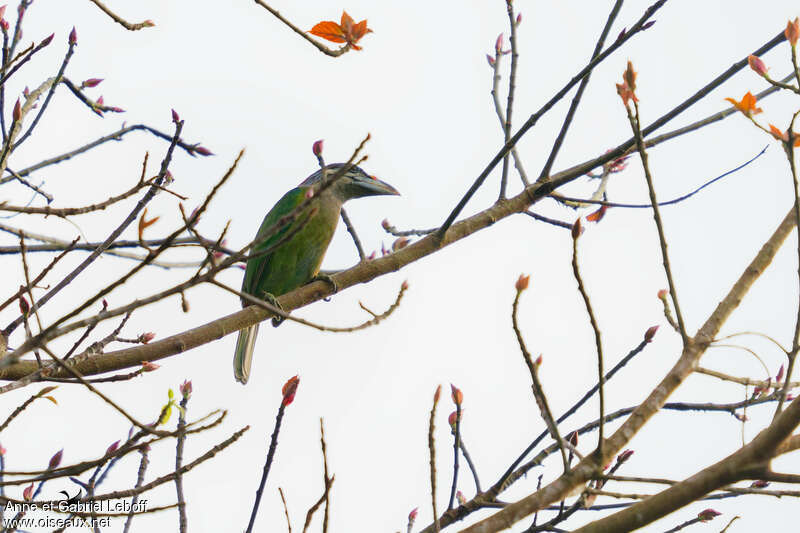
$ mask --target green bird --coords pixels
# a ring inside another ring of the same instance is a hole
[[[351,165],[327,187],[320,189],[323,179],[332,179],[346,163],[330,164],[313,173],[297,187],[286,193],[266,215],[258,231],[248,260],[241,292],[277,305],[276,297],[289,292],[317,278],[332,280],[319,274],[321,263],[335,231],[343,204],[348,200],[361,197],[381,195],[400,195],[394,187],[369,175],[357,166]],[[235,379],[244,385],[248,380],[259,324],[257,324],[239,331],[233,364]],[[310,202],[293,220],[269,237],[263,238],[277,222],[294,210],[310,197]],[[281,320],[277,317],[273,319],[273,326],[279,325]],[[242,298],[242,304],[245,308],[252,303]],[[275,248],[266,253],[258,254],[270,248]]]

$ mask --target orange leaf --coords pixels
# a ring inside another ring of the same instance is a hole
[[[310,33],[317,36],[332,42],[341,43],[346,42],[345,33],[342,27],[334,21],[322,21],[314,26],[310,31]]]
[[[606,210],[607,212],[608,206],[603,204],[599,209],[593,212],[586,216],[586,220],[592,222],[599,222],[604,217]]]
[[[757,98],[749,91],[742,97],[741,101],[737,101],[732,98],[725,98],[725,100],[729,102],[738,110],[746,116],[749,116],[763,112],[761,108],[756,107]]]
[[[769,126],[772,134],[774,138],[780,141],[787,142],[788,142],[788,138],[787,134],[779,129],[775,126],[771,124]]]
[[[356,50],[362,50],[356,43],[365,35],[373,31],[368,28],[366,19],[356,23],[344,10],[339,24],[332,21],[323,21],[314,26],[309,32],[314,35],[318,36],[329,41],[340,43],[346,43]]]
[[[800,36],[800,18],[796,17],[793,21],[789,21],[785,30],[784,34],[786,38],[790,43],[792,47],[795,47],[798,41],[798,37]]]
[[[635,94],[636,83],[635,82],[637,74],[633,69],[632,62],[628,61],[626,69],[623,74],[623,84],[616,84],[618,94],[622,99],[624,104],[627,105],[628,100],[632,99],[635,102],[639,102]]]

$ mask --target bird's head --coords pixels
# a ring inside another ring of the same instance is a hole
[[[343,202],[352,199],[368,196],[385,195],[399,195],[400,193],[391,185],[367,174],[364,170],[355,165],[351,165],[332,185],[330,190]],[[300,184],[301,187],[311,186],[320,182],[324,176],[329,179],[335,176],[346,164],[342,163],[329,164],[324,168],[316,171]]]

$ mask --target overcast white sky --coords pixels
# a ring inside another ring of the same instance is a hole
[[[11,159],[12,169],[61,153],[116,129],[125,121],[171,131],[170,107],[185,119],[184,138],[212,149],[215,157],[194,159],[179,151],[173,161],[174,188],[196,205],[244,147],[247,154],[199,228],[215,236],[230,219],[229,245],[245,245],[274,201],[316,169],[311,143],[324,138],[327,161],[345,160],[368,131],[366,170],[397,187],[404,196],[358,200],[347,206],[368,252],[393,242],[379,225],[385,217],[401,229],[438,226],[502,143],[490,96],[491,72],[484,57],[508,25],[503,2],[282,2],[273,5],[304,30],[321,20],[338,20],[343,8],[375,31],[362,40],[364,50],[333,59],[322,55],[253,2],[171,1],[107,2],[128,21],[154,20],[155,28],[127,33],[86,0],[38,1],[29,9],[23,44],[55,32],[55,42],[15,76],[8,90],[11,102],[24,85],[34,87],[57,71],[73,24],[80,42],[66,74],[72,79],[105,78],[91,93],[128,112],[97,118],[62,88],[35,136]],[[454,383],[464,391],[463,437],[487,487],[543,427],[509,320],[515,280],[521,272],[533,275],[519,315],[529,349],[545,357],[540,376],[556,413],[561,413],[597,380],[593,336],[570,270],[571,241],[566,231],[517,215],[401,270],[298,311],[296,315],[329,325],[353,325],[366,319],[358,301],[376,310],[388,307],[403,279],[411,285],[401,307],[381,326],[354,334],[321,333],[293,323],[261,329],[250,383],[244,388],[233,381],[231,366],[235,335],[163,361],[157,372],[103,389],[141,420],[154,419],[170,388],[189,378],[194,384],[190,418],[218,408],[230,410],[224,425],[186,443],[189,461],[246,424],[252,427],[237,444],[186,477],[190,531],[242,531],[246,526],[284,382],[294,374],[302,376],[296,400],[288,409],[255,530],[285,531],[285,520],[277,489],[284,487],[295,531],[323,490],[318,417],[325,419],[330,469],[337,476],[332,491],[331,532],[404,531],[408,512],[419,505],[418,527],[431,523],[426,422],[435,385]],[[651,151],[650,161],[660,198],[670,199],[770,148],[761,159],[685,203],[663,210],[676,281],[690,332],[699,327],[792,204],[791,181],[782,149],[738,115]],[[596,69],[554,171],[596,156],[629,137],[629,124],[614,88],[629,58],[636,65],[643,122],[649,123],[778,33],[798,13],[796,1],[710,1],[666,3],[653,26]],[[662,325],[655,341],[607,387],[608,411],[638,404],[679,357],[679,337],[666,326],[655,292],[666,286],[650,211],[613,209],[580,239],[582,269],[600,323],[608,367],[637,345],[648,326]],[[612,3],[515,1],[522,18],[514,125],[520,124],[586,63]],[[63,385],[56,393],[60,405],[37,403],[2,435],[8,470],[39,468],[62,446],[65,464],[93,458],[129,431],[125,420],[88,392]],[[621,474],[684,478],[741,446],[742,425],[729,415],[663,412],[630,444],[636,453]],[[152,174],[167,145],[140,132],[124,140],[34,175],[62,206],[90,204],[129,187],[139,177],[142,155],[149,150]],[[760,330],[790,345],[797,299],[795,234],[723,331]],[[240,309],[238,298],[208,287],[187,293],[192,312],[183,315],[175,298],[134,314],[126,332],[155,331],[159,339]],[[752,497],[691,505],[646,530],[663,531],[711,506],[724,514],[713,527],[741,515],[729,531],[772,530],[796,519],[796,501]],[[132,266],[128,261],[104,257],[41,312],[51,320]],[[530,175],[538,175],[569,101],[558,104],[518,146]],[[766,84],[749,70],[739,74],[663,131],[725,108],[723,98],[763,89]],[[695,375],[672,398],[696,402],[741,400],[745,391]],[[716,349],[706,354],[703,365],[736,375],[765,378],[761,364],[745,351]],[[140,275],[108,300],[116,306],[183,278],[189,271],[156,269]],[[440,509],[449,493],[452,447],[446,419],[453,406],[445,394],[437,415]],[[612,180],[608,195],[614,201],[646,202],[646,188],[637,158]],[[103,240],[124,214],[120,210],[74,218],[87,240]],[[347,268],[358,259],[348,234],[340,227],[325,259],[324,269]],[[179,220],[174,196],[158,195],[147,212],[162,216],[147,235],[165,235]],[[60,220],[20,216],[3,222],[71,239],[77,228]],[[779,95],[763,102],[763,120],[785,129],[798,100]],[[501,496],[511,502],[533,491],[539,472],[549,482],[558,472],[560,460],[556,457]],[[154,446],[148,480],[168,472],[174,460],[172,445]],[[22,275],[17,256],[3,256],[3,295],[17,288]],[[649,2],[629,1],[619,15],[610,39],[637,20]],[[496,199],[499,175],[496,171],[464,213],[475,213]],[[128,459],[115,468],[106,489],[132,485],[138,463]],[[139,519],[138,530],[178,530],[175,512]],[[783,356],[766,342],[746,340],[775,375]],[[790,71],[786,42],[764,57],[777,78]],[[749,439],[770,419],[771,408],[753,408],[744,433]],[[537,212],[572,222],[576,212],[542,201]],[[597,403],[591,402],[563,428],[566,432],[596,417]],[[152,505],[172,502],[175,488],[168,484],[148,495]],[[3,397],[3,412],[9,412],[38,386]],[[27,202],[27,191],[6,186],[1,199]],[[591,195],[593,184],[580,179],[566,190],[574,194]],[[465,468],[458,487],[471,499],[475,489]],[[779,460],[779,467],[798,472],[798,454]],[[582,512],[569,525],[597,519],[599,513]],[[242,271],[232,270],[222,277],[238,287]],[[52,482],[42,495],[54,498],[63,487]],[[583,437],[580,450],[590,452],[597,437]],[[14,309],[5,309],[0,324],[15,318]],[[519,179],[511,172],[511,193],[519,191]],[[653,486],[613,489],[643,493]],[[84,258],[76,252],[62,272]],[[476,512],[464,525],[489,515]],[[33,269],[49,260],[37,255]]]

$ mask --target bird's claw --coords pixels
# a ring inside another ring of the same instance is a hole
[[[332,288],[332,294],[338,293],[338,286],[335,281],[330,275],[323,273],[318,273],[311,281],[321,281],[329,284]],[[322,298],[326,301],[330,301],[330,297],[325,297],[327,298]]]
[[[262,299],[268,303],[272,306],[282,311],[284,310],[279,302],[275,296],[270,293],[264,293]],[[273,327],[278,327],[285,319],[284,317],[275,315],[272,319],[272,323]]]

